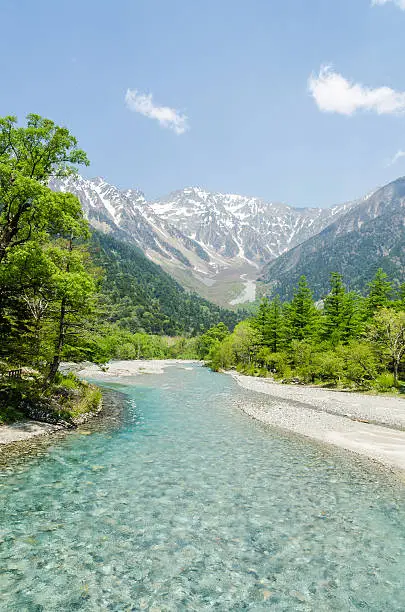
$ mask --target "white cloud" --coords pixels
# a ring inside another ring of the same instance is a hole
[[[399,150],[387,164],[387,166],[391,166],[397,163],[401,158],[405,157],[405,151],[401,150]]]
[[[309,89],[319,109],[324,112],[337,113],[349,116],[360,110],[376,112],[378,114],[396,114],[405,112],[405,92],[398,92],[388,87],[371,88],[351,82],[328,66],[322,66],[318,76],[312,75],[308,82]]]
[[[372,5],[376,6],[377,5],[384,5],[388,3],[389,2],[394,2],[394,4],[398,6],[400,9],[405,10],[405,0],[372,0]]]
[[[189,129],[188,120],[187,116],[170,107],[162,106],[158,106],[153,103],[153,98],[152,94],[143,94],[135,90],[128,89],[125,96],[125,103],[129,110],[139,113],[146,117],[157,120],[162,127],[173,130],[177,134],[182,134]]]

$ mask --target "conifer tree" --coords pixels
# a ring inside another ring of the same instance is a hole
[[[330,281],[330,293],[324,298],[323,325],[323,334],[324,338],[331,341],[334,346],[340,342],[347,342],[361,333],[364,316],[363,314],[362,299],[355,292],[347,292],[341,275],[337,273],[332,273]]]
[[[392,290],[392,284],[388,279],[387,274],[380,268],[379,268],[373,280],[368,285],[369,289],[366,304],[367,315],[371,317],[380,309],[388,306]]]
[[[256,318],[257,324],[257,329],[261,332],[263,345],[269,348],[271,352],[275,353],[282,349],[285,344],[285,332],[284,309],[280,298],[278,295],[270,302],[266,298],[266,301],[261,303],[258,314]]]
[[[309,287],[305,276],[302,276],[299,281],[297,289],[295,290],[293,298],[286,310],[287,327],[286,332],[289,341],[296,340],[301,340],[314,336],[317,330],[319,319],[319,314],[314,304],[312,292]]]

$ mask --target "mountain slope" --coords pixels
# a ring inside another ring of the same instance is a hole
[[[101,286],[106,314],[106,320],[116,323],[132,332],[143,331],[154,334],[180,335],[194,335],[205,331],[217,323],[222,321],[232,329],[244,314],[238,314],[221,308],[194,294],[188,292],[158,266],[146,258],[138,248],[95,230],[92,236],[91,249],[93,261],[103,269],[105,275]]]
[[[100,178],[88,179],[79,176],[51,182],[51,187],[56,190],[72,192],[80,198],[86,216],[96,229],[134,244],[140,248],[148,258],[160,265],[184,286],[222,305],[236,304],[254,300],[256,279],[263,264],[271,260],[320,231],[357,204],[351,203],[329,209],[296,209],[283,204],[277,204],[250,197],[228,194],[213,193],[197,188],[187,188],[154,202],[148,202],[140,190],[120,190]]]
[[[266,292],[273,294],[277,293],[284,298],[291,298],[292,289],[301,275],[305,275],[317,298],[327,293],[329,276],[333,270],[342,274],[350,288],[363,291],[377,269],[381,267],[393,278],[400,282],[405,281],[405,178],[400,178],[367,197],[322,231],[267,265],[264,269],[262,279],[266,284]]]
[[[353,204],[348,204],[330,209],[307,208],[299,209],[282,204],[267,202],[262,199],[231,194],[212,193],[198,188],[187,188],[170,194],[167,198],[152,203],[151,207],[158,216],[168,221],[184,233],[196,240],[207,248],[223,253],[226,257],[232,258],[238,256],[254,263],[261,264],[277,257],[288,249],[317,233],[332,221],[334,217],[342,214]]]

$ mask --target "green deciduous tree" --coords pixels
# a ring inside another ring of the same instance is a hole
[[[198,338],[197,344],[197,348],[200,358],[203,359],[209,354],[213,346],[218,345],[222,342],[228,337],[230,333],[228,328],[224,323],[220,322],[208,330]]]
[[[87,250],[81,245],[76,245],[74,235],[64,239],[60,238],[48,250],[49,257],[54,262],[54,271],[52,279],[52,294],[51,310],[53,317],[54,329],[52,347],[52,357],[47,378],[48,382],[52,382],[58,370],[64,349],[66,344],[77,345],[84,331],[89,327],[92,310],[94,306],[95,282],[88,270],[90,266]]]
[[[87,269],[87,252],[85,244],[90,234],[78,199],[71,194],[53,192],[47,185],[52,176],[63,176],[75,172],[77,164],[88,164],[87,156],[77,146],[76,140],[67,129],[37,115],[28,115],[26,125],[19,126],[15,117],[0,118],[0,330],[6,332],[7,342],[3,350],[11,361],[28,362],[38,365],[45,361],[50,363],[48,377],[50,381],[54,378],[65,344],[72,334],[73,327],[87,316],[94,291],[94,281]]]
[[[231,338],[233,351],[237,360],[244,365],[251,365],[254,361],[256,355],[262,340],[261,333],[254,328],[249,321],[243,321],[236,326]]]
[[[399,367],[405,355],[405,312],[402,311],[398,312],[392,309],[383,308],[376,315],[369,329],[369,338],[376,348],[381,360],[387,360],[392,366],[396,385],[398,380]]]
[[[89,164],[84,152],[77,148],[77,142],[67,129],[56,125],[50,120],[34,115],[28,115],[26,126],[18,126],[15,117],[0,118],[0,263],[6,258],[11,249],[32,240],[43,241],[50,235],[54,235],[67,229],[79,230],[83,222],[81,206],[77,198],[70,194],[55,193],[47,186],[51,176],[62,176],[74,172],[77,164]]]

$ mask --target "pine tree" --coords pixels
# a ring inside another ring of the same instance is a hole
[[[352,338],[356,337],[361,334],[364,317],[362,300],[360,296],[353,292],[347,292],[342,280],[341,274],[336,273],[332,273],[330,281],[330,293],[324,298],[323,325],[323,337],[327,340],[329,340],[335,345],[341,342],[346,343]]]
[[[298,288],[295,290],[293,299],[286,309],[287,327],[286,331],[288,340],[301,340],[312,337],[316,334],[319,320],[319,314],[314,304],[312,292],[309,287],[305,276],[302,276],[299,281]]]
[[[263,297],[260,303],[259,307],[255,316],[252,320],[252,326],[261,331],[265,335],[265,331],[268,323],[270,308],[270,302],[267,297]],[[263,343],[266,344],[266,340],[267,339],[263,338]]]
[[[279,351],[285,346],[285,331],[284,309],[280,297],[276,296],[269,304],[268,313],[266,324],[262,332],[266,344],[274,354]]]
[[[392,284],[388,279],[387,274],[380,268],[379,268],[373,280],[368,284],[369,290],[366,304],[367,316],[372,317],[380,309],[388,306],[392,290]]]

